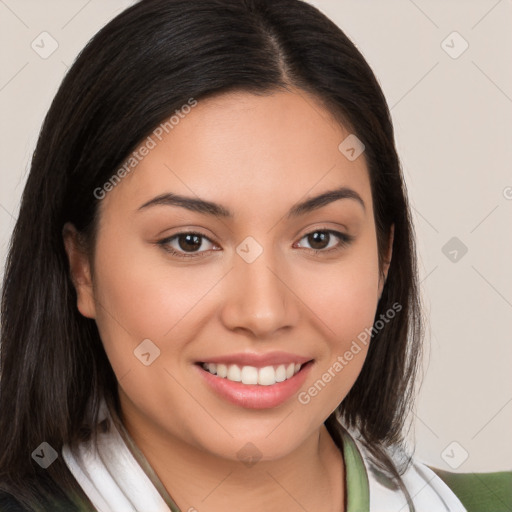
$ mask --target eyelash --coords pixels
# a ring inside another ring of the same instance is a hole
[[[185,235],[195,235],[207,240],[215,245],[207,236],[199,232],[191,231],[187,232],[181,232],[157,242],[165,251],[179,258],[200,258],[208,255],[208,251],[204,251],[192,253],[185,253],[177,251],[168,245],[173,240]],[[328,233],[339,239],[339,244],[333,248],[327,249],[315,249],[305,248],[312,252],[316,255],[321,254],[337,252],[346,247],[354,240],[354,236],[329,229],[316,229],[303,235],[300,240],[305,238],[314,233]]]

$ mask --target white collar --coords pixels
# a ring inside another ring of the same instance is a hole
[[[98,452],[93,449],[92,442],[80,444],[76,452],[72,452],[68,445],[64,445],[62,452],[64,461],[98,512],[179,512],[178,508],[162,485],[160,492],[155,484],[158,478],[153,471],[151,479],[134,456],[111,419],[107,406],[103,400],[101,407],[99,421],[109,418],[110,428],[105,432],[98,432]],[[414,512],[467,512],[456,496],[442,480],[424,464],[414,461],[402,477],[403,481],[413,500]],[[404,495],[391,484],[375,467],[371,462],[367,452],[360,441],[347,431],[348,439],[344,435],[344,449],[347,441],[353,440],[351,450],[355,446],[364,465],[368,481],[370,500],[370,512],[409,512]],[[147,462],[147,472],[151,471]]]
[[[112,421],[104,400],[100,410],[99,421],[109,418],[110,427],[106,433],[98,433],[98,451],[94,450],[91,442],[79,444],[78,453],[73,453],[67,444],[63,446],[62,453],[64,461],[95,507],[100,512],[167,512],[171,510],[131,452]]]

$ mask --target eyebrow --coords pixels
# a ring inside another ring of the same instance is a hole
[[[234,214],[230,210],[223,206],[214,202],[170,193],[164,193],[148,201],[139,207],[138,211],[151,207],[159,205],[182,207],[192,211],[220,218],[234,218]],[[292,206],[286,215],[288,219],[300,216],[318,209],[337,200],[348,199],[356,200],[366,212],[365,203],[361,197],[355,190],[345,187],[341,187],[336,189],[325,192]]]

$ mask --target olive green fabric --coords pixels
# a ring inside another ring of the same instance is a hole
[[[361,455],[353,440],[347,433],[342,432],[343,448],[343,456],[345,468],[346,498],[346,512],[368,512],[370,500],[369,493],[369,484],[367,472]]]
[[[431,468],[451,489],[457,496],[468,512],[512,512],[512,471],[488,473],[453,473],[432,467]]]

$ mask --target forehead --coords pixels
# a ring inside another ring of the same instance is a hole
[[[354,160],[349,160],[338,147],[351,133],[335,120],[316,98],[303,91],[295,90],[291,92],[277,92],[266,95],[257,95],[246,92],[231,92],[198,101],[196,105],[177,113],[171,123],[160,125],[139,147],[151,147],[139,161],[135,167],[107,197],[109,201],[121,201],[139,206],[153,197],[166,192],[194,196],[228,205],[231,211],[252,213],[268,209],[277,202],[285,206],[321,192],[343,186],[355,189],[371,209],[371,195],[364,153]]]

